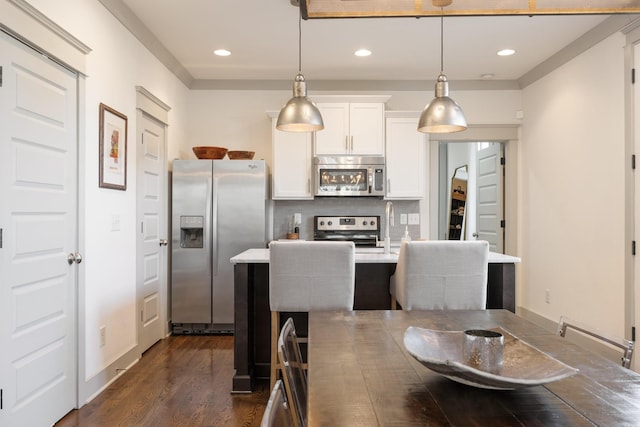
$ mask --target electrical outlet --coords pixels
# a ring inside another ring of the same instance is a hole
[[[546,289],[545,292],[545,302],[550,305],[551,293],[550,289]]]
[[[301,213],[295,213],[294,216],[294,221],[296,225],[297,225],[301,224]]]
[[[407,214],[400,214],[400,224],[404,225],[407,224]]]
[[[106,326],[101,326],[99,330],[100,336],[100,346],[101,348],[105,346],[106,344]]]
[[[417,213],[413,213],[408,215],[408,224],[411,225],[415,225],[419,224],[419,214]]]

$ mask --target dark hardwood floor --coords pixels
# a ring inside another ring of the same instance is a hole
[[[157,343],[145,353],[139,362],[133,366],[98,396],[78,410],[72,411],[54,425],[58,427],[143,426],[259,426],[269,395],[269,384],[266,380],[258,383],[251,394],[231,394],[231,385],[233,373],[233,336],[205,335],[179,335],[166,338]]]

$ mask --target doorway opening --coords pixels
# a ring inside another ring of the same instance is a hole
[[[462,142],[440,141],[438,145],[438,239],[447,240],[488,240],[491,252],[504,253],[505,249],[505,189],[505,163],[504,159],[505,141],[486,141]],[[464,207],[460,206],[459,184],[462,178],[465,182]],[[451,227],[459,227],[453,233]],[[453,183],[459,183],[454,188]],[[464,171],[464,176],[459,175]]]

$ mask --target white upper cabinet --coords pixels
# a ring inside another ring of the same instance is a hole
[[[272,120],[272,151],[273,155],[272,170],[272,199],[313,199],[312,184],[312,132],[284,132],[276,129],[277,114]]]
[[[325,128],[321,131],[315,132],[315,155],[334,155],[338,154],[355,155],[384,155],[384,102],[360,102],[358,103],[317,103],[318,107],[323,117]]]
[[[385,199],[421,199],[425,197],[426,179],[426,154],[427,136],[417,131],[418,113],[392,113],[386,119],[386,155],[385,153],[387,183]]]

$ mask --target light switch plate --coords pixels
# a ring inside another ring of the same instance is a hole
[[[111,231],[120,231],[120,215],[118,214],[112,214],[111,219]]]
[[[413,213],[408,215],[409,225],[415,225],[419,224],[419,214],[417,213]]]

